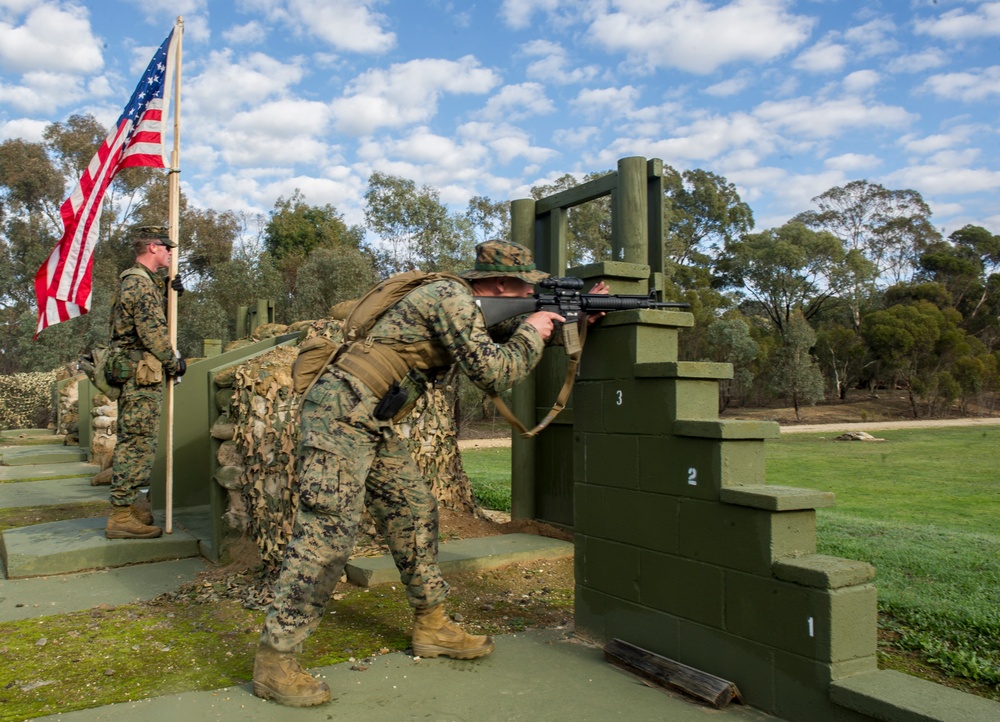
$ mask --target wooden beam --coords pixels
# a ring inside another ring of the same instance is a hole
[[[605,658],[612,664],[641,677],[660,686],[677,690],[701,700],[718,709],[724,708],[733,700],[743,704],[743,698],[735,684],[618,639],[613,639],[605,648]]]

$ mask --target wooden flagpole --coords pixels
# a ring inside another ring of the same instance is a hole
[[[175,246],[171,255],[169,273],[171,279],[176,278],[178,273],[179,239],[179,175],[180,171],[179,158],[180,116],[183,22],[182,16],[178,16],[175,26],[177,44],[176,48],[175,63],[173,146],[170,162],[169,177],[169,235]],[[174,406],[174,384],[172,379],[166,386],[166,462],[165,485],[165,533],[172,534],[173,488],[173,453],[174,447],[173,428]],[[177,293],[168,285],[167,289],[168,311],[168,324],[171,347],[176,350],[177,344]]]

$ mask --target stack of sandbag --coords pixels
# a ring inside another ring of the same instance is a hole
[[[117,423],[117,404],[103,394],[98,394],[93,397],[91,414],[93,431],[90,449],[92,463],[98,464],[101,470],[91,479],[91,485],[110,485],[112,472],[112,457],[116,441]]]

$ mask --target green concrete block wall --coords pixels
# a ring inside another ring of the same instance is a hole
[[[727,486],[763,484],[765,475],[765,447],[762,441],[732,441],[654,436],[636,436],[638,445],[638,489],[709,500],[718,500],[720,488]]]
[[[639,333],[635,333],[628,327],[611,325],[612,316],[627,312],[613,312],[599,325],[588,331],[580,366],[579,380],[627,378],[634,377],[636,364],[676,361],[678,353],[678,329],[666,327],[643,327]]]
[[[639,437],[634,435],[614,434],[587,434],[577,433],[573,435],[575,480],[579,482],[638,489]]]
[[[577,583],[626,601],[639,602],[639,549],[633,546],[575,533]]]
[[[681,619],[678,625],[678,651],[677,660],[695,668],[733,682],[741,692],[746,703],[764,710],[771,710],[775,707],[774,668],[775,650],[768,645],[743,639],[727,632],[691,621]]]
[[[575,628],[577,633],[589,639],[621,639],[672,659],[676,659],[678,655],[678,631],[680,620],[675,616],[609,595],[582,585],[577,585],[575,592]]]
[[[776,651],[774,655],[775,714],[790,722],[862,722],[871,718],[831,704],[829,698],[829,685],[836,679],[871,672],[878,668],[875,656],[834,664],[824,663],[782,651]]]
[[[815,512],[811,510],[779,513],[685,498],[680,505],[679,522],[680,554],[690,559],[770,577],[772,562],[781,557],[815,553]]]
[[[640,603],[654,609],[720,629],[724,627],[725,593],[725,572],[717,566],[692,561],[676,555],[644,550],[640,553]]]

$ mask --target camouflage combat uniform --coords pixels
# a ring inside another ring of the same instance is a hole
[[[134,373],[123,386],[117,402],[118,411],[116,444],[113,454],[113,473],[110,494],[112,505],[127,506],[135,502],[138,487],[148,484],[157,446],[163,384],[138,386]],[[162,362],[165,374],[173,375],[177,372],[178,362],[170,343],[160,278],[139,263],[123,274],[113,311],[111,344],[134,356],[146,350]],[[139,269],[142,273],[136,275],[132,269]]]
[[[388,422],[376,420],[372,414],[379,400],[357,377],[329,366],[302,402],[302,439],[299,460],[299,505],[292,536],[275,589],[275,599],[266,616],[261,642],[281,652],[292,652],[316,629],[353,548],[365,502],[391,550],[410,604],[418,610],[433,607],[444,600],[448,588],[437,562],[438,522],[436,501],[404,443]],[[499,393],[527,375],[540,360],[545,344],[537,329],[522,323],[500,344],[488,332],[468,286],[457,280],[443,280],[420,286],[384,314],[374,326],[370,335],[409,343],[432,338],[479,388]]]

